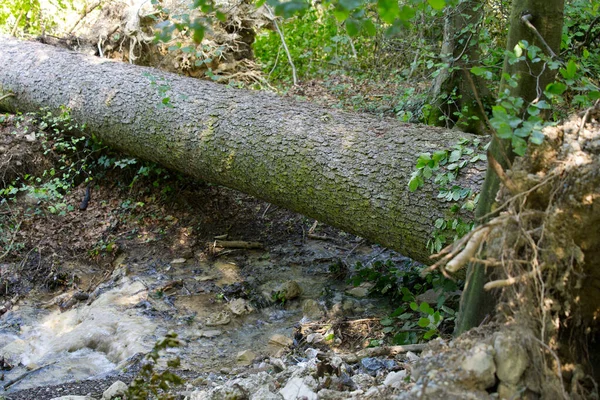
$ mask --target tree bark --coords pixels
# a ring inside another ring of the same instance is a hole
[[[0,109],[8,111],[34,112],[44,107],[57,114],[65,106],[75,121],[86,124],[85,133],[118,150],[152,161],[202,180],[233,188],[314,218],[394,249],[418,261],[429,263],[427,244],[435,219],[444,216],[451,204],[437,198],[437,191],[430,185],[410,193],[407,185],[419,154],[451,148],[462,136],[474,140],[472,135],[426,126],[401,123],[394,120],[325,109],[311,104],[284,99],[269,93],[231,89],[214,83],[187,78],[149,68],[114,62],[67,51],[36,43],[0,38],[0,93],[12,92],[16,95],[0,101]],[[454,184],[477,191],[483,182],[486,163],[478,162],[469,165]]]
[[[511,13],[509,34],[507,42],[507,51],[512,52],[514,48],[522,39],[545,50],[545,45],[540,42],[536,34],[523,23],[521,18],[526,14],[531,14],[533,18],[532,23],[556,54],[560,47],[562,31],[564,6],[564,0],[529,0],[513,2]],[[457,320],[456,333],[461,333],[480,324],[486,316],[493,313],[496,302],[494,295],[484,290],[483,286],[488,280],[488,275],[484,267],[480,265],[470,265],[467,274],[467,280],[461,301],[459,316]],[[506,56],[502,73],[517,76],[518,86],[509,89],[503,79],[500,90],[510,90],[510,95],[524,100],[524,110],[533,100],[543,98],[543,91],[548,83],[554,79],[555,71],[551,71],[542,63],[529,63],[528,59],[510,65]],[[477,219],[489,214],[491,210],[501,183],[499,178],[489,167],[481,192],[480,199],[476,213]],[[492,155],[499,163],[504,170],[510,169],[514,156],[510,140],[502,140],[494,136],[489,150]]]

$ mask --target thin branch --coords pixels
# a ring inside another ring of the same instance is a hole
[[[287,56],[292,72],[293,84],[296,85],[298,84],[296,69],[292,58],[286,43],[284,35],[278,24],[275,16],[272,10],[269,6],[265,4],[265,6],[269,14],[269,18],[272,20],[275,27],[280,37],[282,44]]]
[[[74,31],[78,24],[91,12],[102,4],[102,0],[96,2],[91,5],[87,6],[80,17],[72,26],[68,31],[67,33],[70,34]]]
[[[6,98],[11,97],[15,97],[14,93],[8,93],[4,95],[3,94],[0,98],[0,101],[4,100]]]
[[[521,21],[533,32],[544,46],[549,55],[554,59],[558,58],[557,57],[557,56],[550,46],[547,43],[543,37],[531,22],[530,22],[533,17],[531,14],[526,14],[521,17]]]
[[[499,162],[494,158],[492,153],[488,149],[487,156],[489,165],[494,171],[506,188],[510,191],[512,195],[516,195],[520,192],[515,184],[505,172]]]
[[[20,21],[24,13],[24,10],[21,10],[11,32],[11,36],[15,37],[16,36],[16,32],[18,28]]]
[[[485,122],[489,129],[493,132],[495,131],[491,124],[491,123],[488,117],[481,100],[479,96],[479,94],[474,82],[471,76],[470,71],[465,68],[463,68],[464,73],[468,80],[479,108],[481,113],[484,118]]]
[[[517,194],[512,197],[506,201],[500,206],[494,210],[487,214],[479,218],[479,220],[484,220],[493,215],[497,213],[503,209],[514,200],[520,197],[525,196],[529,194],[548,183],[550,181],[558,176],[557,174],[552,174],[542,181],[526,191]]]

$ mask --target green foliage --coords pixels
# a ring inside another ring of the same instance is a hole
[[[350,37],[341,29],[337,20],[330,14],[323,12],[316,8],[311,8],[308,12],[283,22],[281,25],[290,54],[294,62],[298,76],[302,78],[320,74],[335,67],[346,65],[353,56]],[[263,31],[257,36],[253,47],[256,58],[261,64],[265,72],[275,81],[289,81],[291,77],[291,69],[284,53],[279,35],[274,31]],[[353,43],[357,54],[362,55],[364,40],[358,39]]]
[[[351,281],[356,287],[363,282],[370,282],[374,285],[371,290],[372,294],[385,296],[396,308],[389,316],[381,320],[383,327],[383,332],[389,335],[393,344],[408,344],[422,342],[452,331],[453,323],[458,305],[456,292],[459,285],[437,273],[432,273],[423,278],[420,273],[420,269],[413,264],[396,265],[389,259],[385,262],[377,261],[368,267],[357,263],[356,272]],[[416,298],[432,288],[437,294],[436,304],[432,306],[426,302],[419,302]]]
[[[183,384],[185,381],[171,370],[179,367],[180,363],[179,357],[167,360],[167,369],[161,372],[155,371],[162,353],[170,348],[175,348],[181,345],[176,334],[171,332],[166,335],[164,339],[157,341],[151,352],[146,355],[145,360],[137,376],[130,385],[126,394],[126,398],[132,400],[146,400],[150,399],[173,400],[178,397],[168,392],[174,387]]]
[[[87,173],[89,166],[89,160],[87,156],[83,156],[80,152],[86,141],[86,137],[64,136],[62,132],[78,131],[85,128],[71,121],[69,109],[63,108],[61,114],[56,116],[46,111],[38,115],[40,119],[39,126],[40,131],[30,132],[41,142],[45,155],[52,154],[56,159],[55,167],[45,170],[39,177],[26,174],[0,189],[0,195],[1,201],[14,200],[19,192],[25,192],[32,198],[37,199],[38,203],[52,214],[64,215],[67,211],[72,211],[73,207],[67,205],[64,201],[65,194],[81,180],[89,180]]]
[[[416,169],[412,174],[408,185],[410,191],[415,191],[424,185],[426,181],[432,182],[439,190],[436,197],[451,204],[446,218],[438,218],[434,224],[434,229],[428,242],[428,247],[432,253],[439,252],[449,239],[456,240],[473,229],[474,221],[464,221],[460,216],[461,210],[474,211],[479,196],[470,189],[461,187],[454,184],[461,170],[472,163],[487,159],[486,153],[487,145],[483,146],[479,138],[472,141],[463,139],[450,150],[443,150],[432,153],[424,153],[417,158]]]

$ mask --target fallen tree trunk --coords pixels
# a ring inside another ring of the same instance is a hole
[[[157,70],[104,60],[35,43],[0,38],[0,95],[10,92],[15,94],[0,101],[1,110],[29,112],[45,107],[56,113],[65,105],[74,120],[86,124],[86,134],[93,134],[105,144],[132,155],[155,162],[200,179],[239,190],[314,218],[397,250],[418,261],[429,262],[427,245],[436,218],[444,217],[450,204],[437,198],[437,189],[428,186],[411,193],[407,185],[420,153],[449,149],[463,137],[474,138],[464,133],[327,109],[311,104],[284,99],[270,93],[236,90],[209,82],[182,77]],[[484,179],[485,162],[480,161],[467,166],[454,184],[464,188],[479,189]]]

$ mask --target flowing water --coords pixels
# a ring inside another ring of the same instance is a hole
[[[31,296],[3,316],[0,321],[0,354],[15,367],[4,373],[4,385],[10,382],[8,392],[39,386],[44,386],[102,376],[121,369],[137,355],[148,352],[157,340],[170,331],[177,332],[183,346],[171,350],[171,355],[180,357],[183,369],[200,372],[217,371],[236,366],[237,353],[248,349],[265,356],[275,353],[280,347],[269,344],[269,338],[275,334],[281,334],[291,338],[296,324],[303,318],[302,301],[308,299],[342,301],[345,281],[332,281],[327,270],[340,253],[340,249],[317,241],[299,249],[291,244],[274,249],[270,253],[262,251],[246,251],[243,256],[220,257],[212,261],[189,260],[184,263],[177,263],[155,256],[139,257],[129,254],[118,261],[111,279],[98,287],[88,300],[79,302],[72,308],[63,312],[55,305],[42,307],[41,297]],[[235,315],[229,311],[228,300],[250,291],[252,300],[260,298],[267,304],[266,298],[277,285],[290,280],[297,282],[302,290],[301,298],[277,305],[257,306],[249,315]],[[377,256],[390,257],[376,248],[362,247],[347,262],[374,260]],[[365,299],[350,299],[350,308],[367,313],[374,305],[373,301]],[[20,377],[25,377],[13,384]]]

